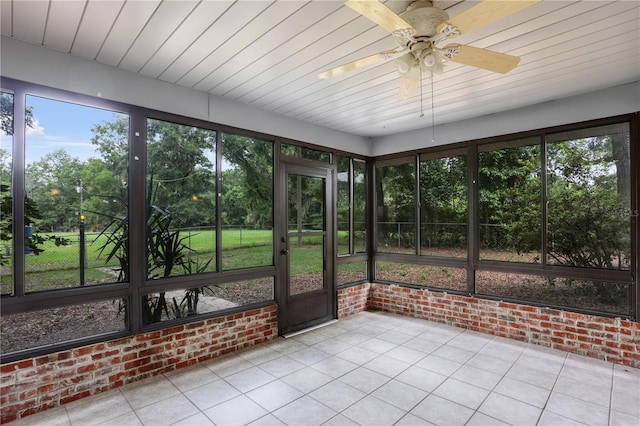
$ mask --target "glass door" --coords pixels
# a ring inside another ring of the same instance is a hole
[[[312,168],[285,163],[282,186],[285,202],[282,217],[282,229],[287,231],[280,237],[281,299],[285,301],[280,308],[281,333],[285,334],[318,324],[334,318],[333,265],[331,251],[333,240],[331,213],[331,183],[332,169]]]

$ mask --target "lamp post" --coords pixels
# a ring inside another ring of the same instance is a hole
[[[80,272],[80,285],[84,287],[85,281],[85,259],[86,255],[85,250],[85,216],[83,210],[83,186],[82,179],[80,179],[80,186],[76,188],[78,193],[80,194],[80,201],[79,224],[79,242],[80,246],[79,250]]]

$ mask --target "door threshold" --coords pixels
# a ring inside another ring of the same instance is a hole
[[[319,328],[333,324],[339,321],[337,320],[339,319],[333,319],[304,329],[283,335],[284,338],[290,338],[307,332],[315,330]]]

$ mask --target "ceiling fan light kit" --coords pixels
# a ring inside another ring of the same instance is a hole
[[[403,97],[411,96],[417,92],[417,82],[425,75],[430,78],[441,73],[445,62],[450,61],[500,73],[507,73],[516,67],[521,58],[493,51],[460,44],[450,44],[443,47],[437,46],[442,42],[512,14],[536,3],[541,0],[485,0],[452,18],[442,9],[434,6],[431,1],[413,1],[400,16],[378,0],[347,0],[346,5],[391,33],[397,47],[320,73],[319,78],[328,78],[366,66],[396,58],[395,67],[401,77],[401,93]]]

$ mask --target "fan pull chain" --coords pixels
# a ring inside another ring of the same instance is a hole
[[[435,143],[435,122],[434,101],[434,84],[433,77],[432,75],[431,84],[431,103],[432,133],[432,143]]]
[[[423,81],[422,68],[420,68],[420,118],[424,117],[423,106]]]

